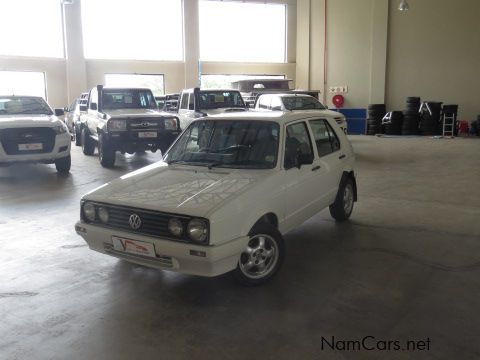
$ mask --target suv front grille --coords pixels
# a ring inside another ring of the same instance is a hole
[[[164,123],[163,119],[141,118],[139,119],[133,119],[127,122],[127,126],[128,130],[135,131],[156,131],[163,130],[164,128]]]
[[[47,153],[52,152],[55,144],[55,133],[53,129],[45,127],[38,127],[36,128],[14,128],[4,129],[0,131],[0,141],[7,155],[36,154]],[[19,150],[19,144],[34,144],[42,144],[42,150]]]

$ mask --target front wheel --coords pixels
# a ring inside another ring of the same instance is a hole
[[[330,213],[333,218],[338,221],[345,221],[350,217],[353,210],[354,202],[354,185],[352,179],[348,178],[340,187],[338,191],[337,196],[334,203],[329,207]]]
[[[55,160],[55,165],[58,173],[59,172],[61,174],[68,174],[70,170],[71,166],[71,156],[69,155],[66,157],[65,157]]]
[[[276,228],[268,224],[262,224],[255,226],[247,246],[241,254],[236,268],[233,273],[234,277],[242,284],[248,286],[253,286],[260,285],[270,280],[278,271],[282,265],[285,254],[285,248],[283,238]]]
[[[93,155],[95,150],[95,144],[93,140],[94,139],[91,139],[87,130],[84,126],[81,132],[81,140],[82,150],[85,155]]]
[[[81,136],[81,132],[80,131],[76,125],[73,126],[73,130],[75,145],[77,146],[81,146],[82,144]]]
[[[115,162],[116,153],[115,151],[103,134],[100,134],[99,139],[98,149],[99,155],[99,160],[102,166],[107,168],[111,168],[113,167]]]

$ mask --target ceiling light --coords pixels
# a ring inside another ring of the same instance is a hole
[[[402,0],[398,8],[400,11],[405,12],[409,10],[409,5],[406,0]]]

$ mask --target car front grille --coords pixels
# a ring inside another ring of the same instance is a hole
[[[6,154],[8,155],[37,154],[52,152],[55,144],[55,133],[53,129],[45,127],[37,127],[35,128],[14,128],[4,129],[0,131],[0,141]],[[19,150],[19,144],[42,144],[42,150]]]
[[[119,206],[115,206],[107,204],[98,203],[94,203],[97,213],[97,217],[93,224],[132,233],[162,238],[162,239],[186,242],[191,242],[186,233],[187,226],[192,217],[181,215],[163,213],[155,211]],[[168,229],[168,221],[173,218],[180,220],[184,229],[183,235],[180,237],[173,236]],[[108,222],[104,223],[99,220],[98,213],[99,208],[104,208],[108,211],[109,217]],[[138,228],[133,228],[130,224],[130,217],[135,214],[140,218],[141,224]],[[82,220],[87,221],[82,215]]]
[[[163,119],[147,118],[140,118],[138,119],[132,119],[128,121],[127,122],[127,126],[128,130],[135,131],[156,131],[163,130],[164,128],[164,123]]]

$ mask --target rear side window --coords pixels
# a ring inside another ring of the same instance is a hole
[[[183,109],[188,109],[188,97],[189,97],[188,93],[184,93],[183,95],[182,93],[182,96],[180,108]]]
[[[290,125],[286,128],[285,151],[284,168],[288,169],[296,166],[298,154],[307,155],[312,155],[313,153],[312,145],[310,139],[308,130],[306,124],[303,122]]]
[[[317,120],[310,120],[309,123],[312,130],[316,145],[319,157],[325,156],[340,149],[340,143],[337,136],[332,128],[328,122],[324,120],[319,119]]]

